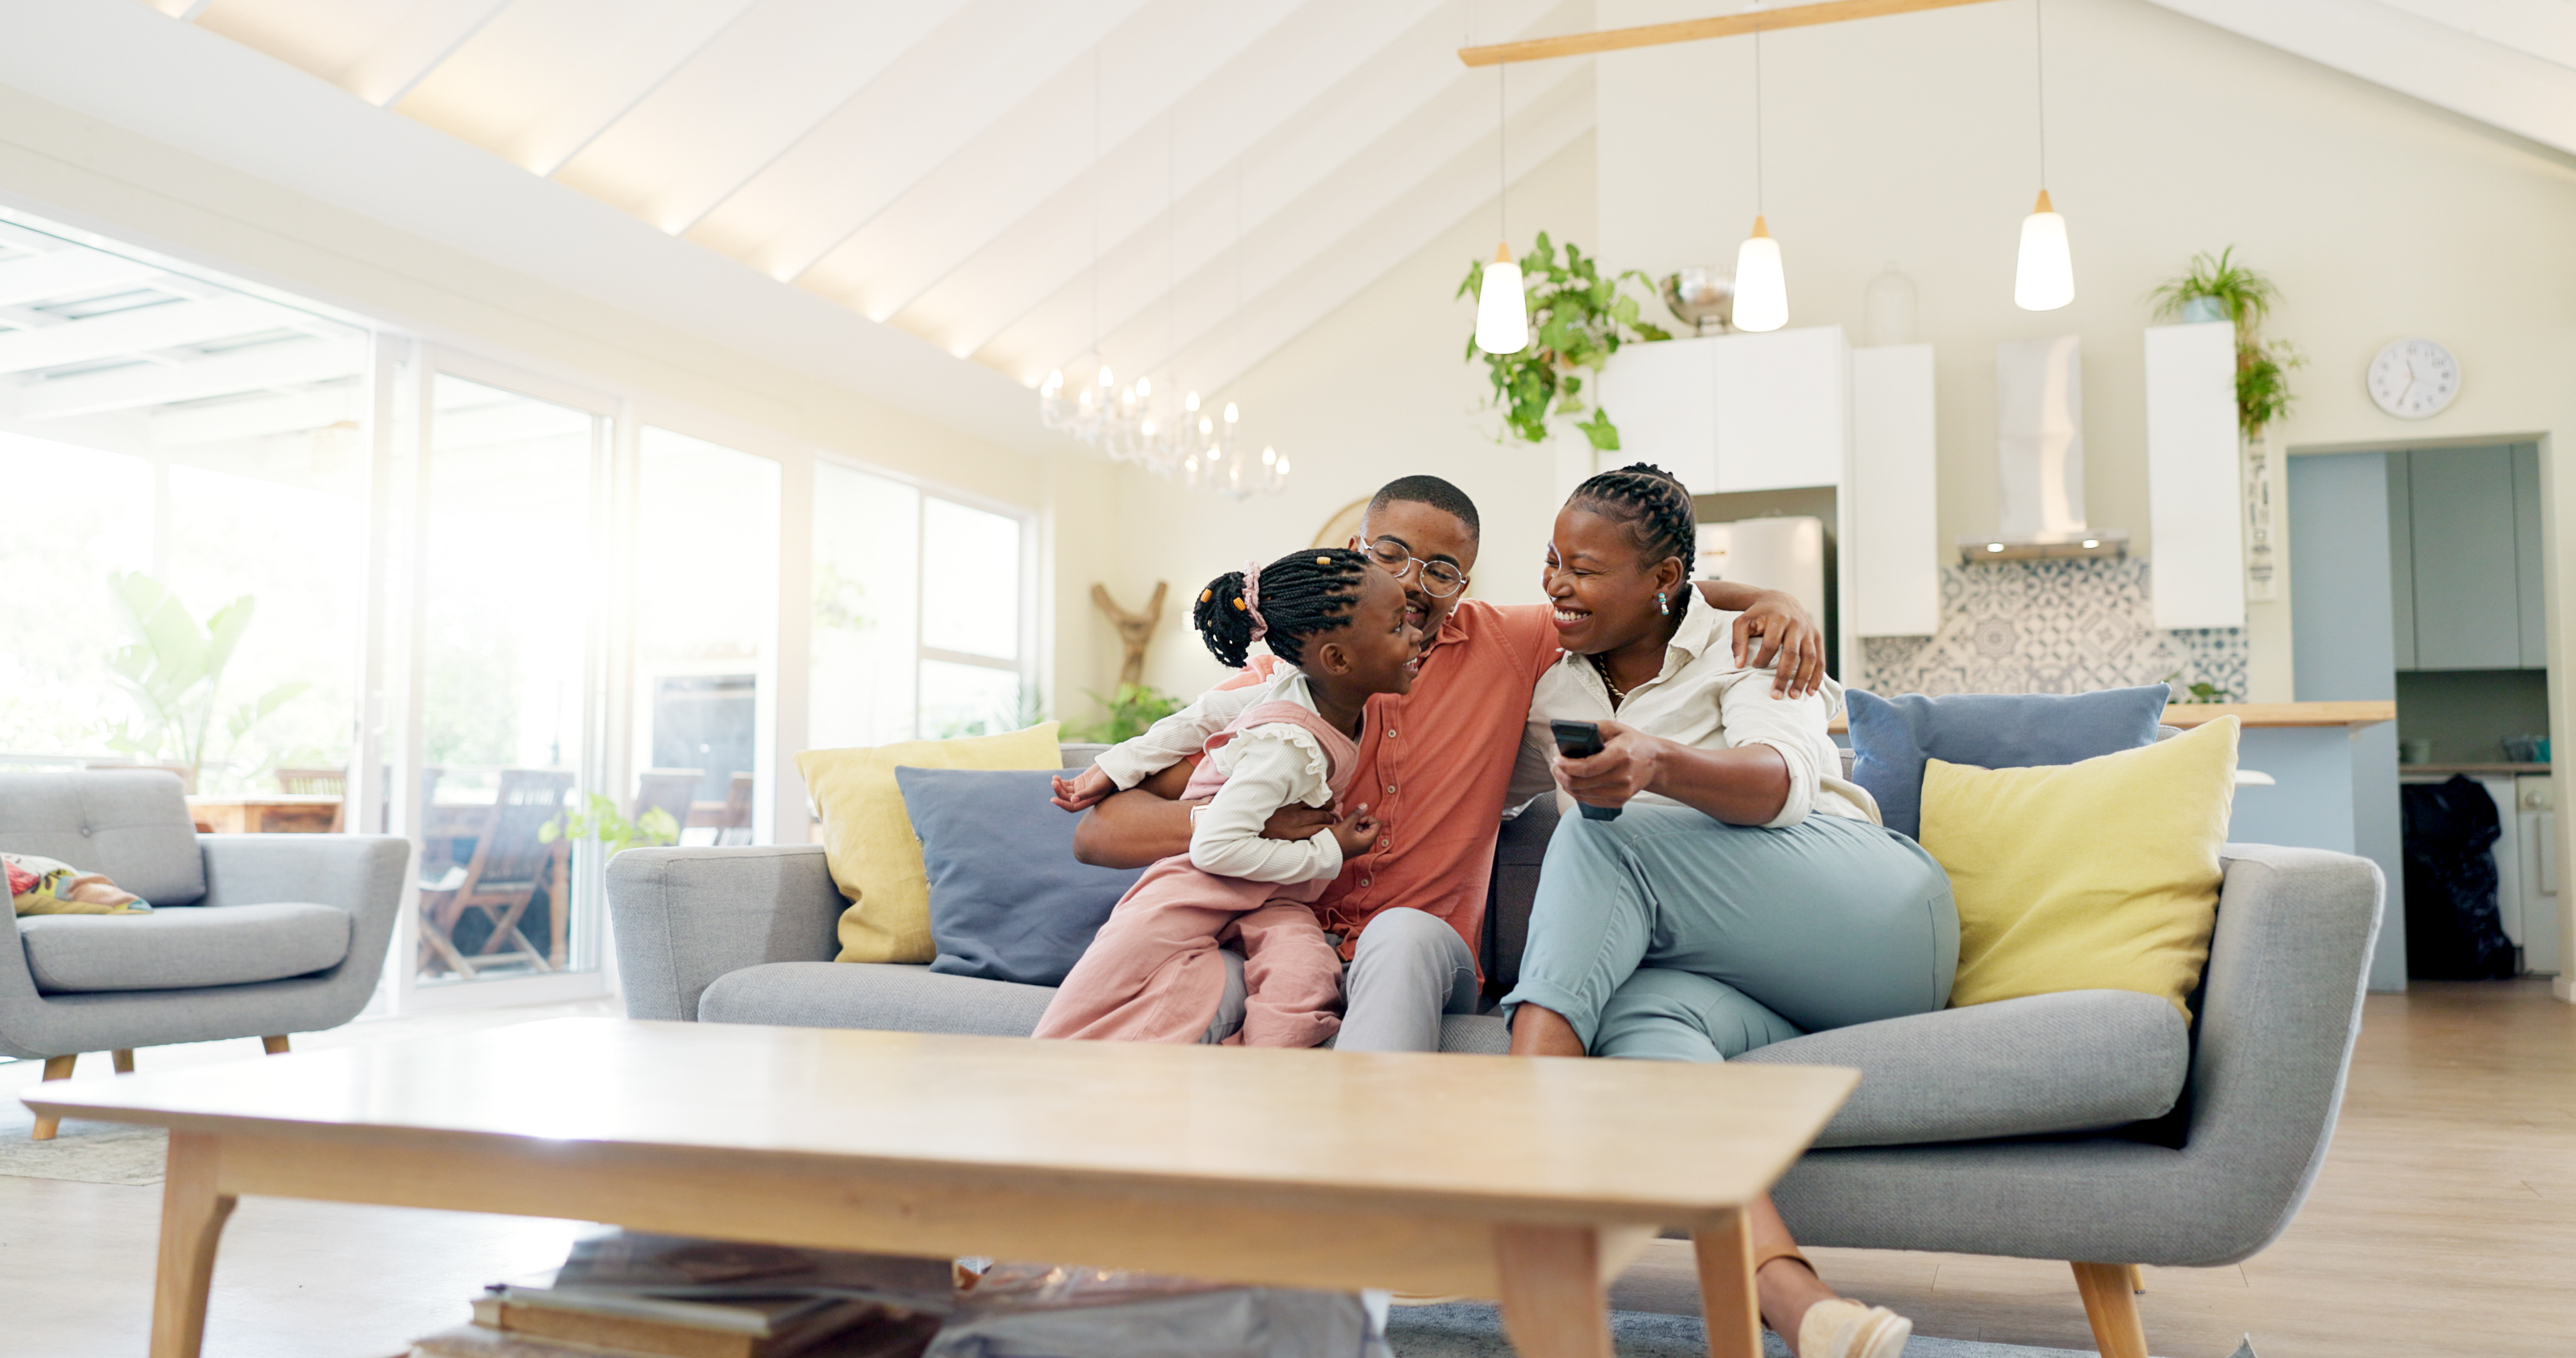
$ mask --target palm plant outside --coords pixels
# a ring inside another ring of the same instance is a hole
[[[137,706],[140,720],[116,723],[108,745],[119,752],[185,765],[192,786],[206,764],[221,702],[223,676],[254,618],[257,599],[241,595],[199,622],[161,582],[144,572],[112,573],[108,583],[136,640],[109,655],[109,668]],[[312,686],[301,680],[281,684],[222,713],[223,754],[227,762],[249,731]]]

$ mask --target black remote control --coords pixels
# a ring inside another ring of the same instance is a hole
[[[1551,731],[1561,754],[1568,758],[1587,758],[1600,753],[1603,747],[1598,726],[1595,722],[1551,720]],[[1613,820],[1620,816],[1622,808],[1578,802],[1580,810],[1585,818],[1595,820]]]

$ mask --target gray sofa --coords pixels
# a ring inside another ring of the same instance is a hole
[[[360,1012],[375,988],[398,912],[409,845],[399,837],[319,834],[198,835],[175,774],[153,770],[0,774],[0,849],[39,855],[105,874],[156,907],[144,916],[50,915],[11,918],[13,945],[0,950],[0,1054],[47,1060],[46,1079],[66,1077],[81,1052],[111,1051],[124,1071],[139,1046],[259,1036],[273,1052],[285,1050],[288,1034],[335,1028]],[[51,1135],[50,1120],[39,1119],[38,1136]]]
[[[2206,1266],[2239,1261],[2266,1246],[2292,1220],[2329,1144],[2355,1030],[2383,884],[2369,860],[2315,850],[2229,845],[2216,936],[2190,1026],[2164,1000],[2129,992],[2080,990],[1821,1032],[1750,1052],[1742,1061],[1853,1066],[1864,1078],[1810,1153],[1779,1184],[1775,1199],[1801,1240],[1816,1245],[1964,1252],[2070,1261],[2105,1355],[2147,1354],[2132,1292],[2135,1264]],[[640,1018],[1026,1036],[1052,990],[928,973],[923,966],[836,964],[835,922],[843,907],[819,846],[632,849],[609,864],[608,892],[628,1014]],[[1513,981],[1553,811],[1543,802],[1504,827],[1498,848],[1482,956],[1489,1001]],[[1498,1017],[1460,1014],[1445,1023],[1445,1051],[1503,1053],[1508,1035]],[[1069,767],[1091,755],[1068,747]]]

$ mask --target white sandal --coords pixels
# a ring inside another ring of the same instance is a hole
[[[1800,1323],[1799,1358],[1900,1358],[1912,1330],[1911,1321],[1885,1308],[1837,1297],[1811,1306]]]

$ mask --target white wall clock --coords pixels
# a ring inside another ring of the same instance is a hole
[[[2417,419],[2427,418],[2445,409],[2458,394],[2460,378],[2459,362],[2443,345],[2427,339],[2403,339],[2387,345],[2370,363],[2366,381],[2371,398],[2381,409],[2400,418]]]

